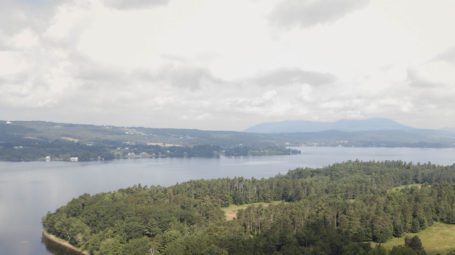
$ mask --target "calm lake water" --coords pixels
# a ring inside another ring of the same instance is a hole
[[[0,254],[9,255],[32,255],[52,254],[41,241],[41,219],[48,211],[52,211],[65,204],[72,198],[85,193],[91,194],[124,188],[135,184],[152,185],[170,185],[192,179],[242,176],[247,177],[270,177],[296,167],[322,167],[333,163],[357,159],[365,161],[372,160],[399,160],[425,163],[430,162],[443,165],[450,165],[455,163],[455,149],[421,149],[399,148],[360,148],[304,147],[301,155],[208,159],[195,158],[189,159],[166,159],[124,160],[108,162],[75,163],[65,162],[44,162],[14,163],[0,162]]]

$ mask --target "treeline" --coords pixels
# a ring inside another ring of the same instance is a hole
[[[295,149],[290,149],[275,145],[237,145],[233,146],[229,145],[223,146],[206,144],[208,145],[180,146],[166,146],[137,144],[114,150],[118,158],[126,158],[133,153],[138,157],[152,158],[159,157],[193,157],[216,158],[223,156],[231,157],[240,156],[254,156],[277,155],[300,154],[300,151]]]
[[[111,149],[102,145],[90,145],[59,140],[51,141],[21,139],[20,142],[0,142],[0,161],[7,161],[17,162],[26,161],[43,161],[48,156],[55,161],[69,161],[71,157],[77,157],[79,161],[110,160],[115,159],[115,156]]]
[[[264,134],[257,134],[223,131],[209,131],[185,129],[162,129],[104,126],[69,124],[34,121],[16,121],[10,122],[0,121],[0,161],[33,161],[49,159],[57,161],[68,161],[72,158],[78,157],[78,161],[110,160],[115,159],[180,157],[195,157],[216,158],[222,156],[253,156],[297,154],[301,151],[286,148],[287,143]]]
[[[266,179],[250,179],[240,178],[191,181],[169,187],[147,187],[137,186],[113,192],[94,195],[83,195],[42,219],[44,227],[48,232],[94,254],[343,254],[387,254],[381,246],[371,247],[370,242],[381,243],[394,236],[398,237],[410,232],[415,233],[437,222],[455,223],[455,166],[446,167],[429,164],[412,164],[399,161],[381,162],[355,162],[337,164],[321,169],[298,169],[290,171],[286,174]],[[221,207],[236,204],[277,201],[284,201],[266,206],[249,207],[239,212],[236,220],[226,221]],[[389,254],[425,254],[423,248],[416,244],[418,239],[393,249]]]
[[[106,141],[95,143],[84,143],[59,140],[49,141],[43,140],[17,139],[19,140],[7,142],[0,141],[0,160],[17,162],[24,161],[44,161],[48,155],[52,161],[68,161],[73,157],[77,157],[79,161],[91,161],[121,159],[146,158],[162,158],[171,157],[175,158],[190,157],[217,158],[221,156],[252,156],[277,155],[298,154],[300,151],[277,146],[266,145],[256,146],[230,146],[225,148],[220,146],[214,145],[176,146],[168,146],[137,144],[127,144],[119,142]]]

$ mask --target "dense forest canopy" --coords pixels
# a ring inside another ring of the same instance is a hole
[[[319,169],[301,169],[291,170],[287,174],[265,179],[228,178],[209,180],[195,180],[168,187],[153,186],[147,187],[139,185],[114,192],[80,196],[43,219],[44,229],[50,233],[94,254],[387,254],[384,248],[371,246],[370,242],[382,243],[393,237],[420,231],[436,222],[455,223],[455,166],[438,166],[431,164],[415,164],[398,161],[374,162],[351,161]],[[273,201],[284,201],[266,206],[253,206],[238,212],[236,219],[227,222],[221,208],[230,205]],[[420,241],[408,239],[404,245],[393,249],[389,254],[425,254]]]

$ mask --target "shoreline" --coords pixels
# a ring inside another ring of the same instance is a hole
[[[79,248],[74,246],[67,241],[59,238],[56,236],[49,233],[45,230],[43,230],[42,233],[43,238],[50,242],[57,245],[61,247],[69,250],[75,254],[82,255],[90,255],[90,253]]]
[[[82,160],[78,161],[58,160],[44,161],[46,160],[28,160],[22,161],[4,160],[0,160],[0,163],[35,163],[39,162],[44,163],[69,163],[73,164],[82,163],[108,163],[120,161],[138,161],[145,160],[168,159],[210,159],[233,158],[256,158],[274,156],[289,156],[289,152],[285,154],[275,154],[253,155],[229,156],[220,155],[219,157],[200,157],[196,156],[188,157],[157,157],[135,158],[122,158],[106,160]],[[297,152],[296,154],[290,154],[293,156],[297,156],[302,154]]]
[[[107,163],[121,161],[128,161],[158,159],[209,159],[232,158],[256,158],[274,156],[297,156],[302,155],[302,148],[331,148],[362,149],[395,149],[430,150],[455,150],[455,144],[452,146],[385,146],[351,146],[329,145],[320,145],[316,146],[310,145],[290,146],[290,148],[300,151],[300,152],[289,154],[288,151],[286,153],[270,154],[248,155],[241,155],[231,156],[222,155],[210,157],[193,156],[185,157],[169,156],[155,157],[133,158],[117,158],[105,160],[81,160],[77,161],[63,160],[55,160],[47,161],[42,159],[26,160],[6,160],[0,159],[0,163],[35,163],[37,162],[50,163]]]

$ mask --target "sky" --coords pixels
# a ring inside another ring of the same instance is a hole
[[[158,0],[0,0],[0,120],[41,120],[61,122],[218,130],[241,130],[261,122],[288,120],[332,121],[342,119],[389,118],[411,126],[426,128],[455,128],[455,35],[453,31],[455,3],[451,0]]]

